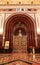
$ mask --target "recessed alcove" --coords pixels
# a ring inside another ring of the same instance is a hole
[[[36,40],[35,40],[35,26],[34,25],[35,23],[34,23],[34,20],[29,15],[25,15],[25,14],[16,14],[8,17],[9,17],[7,21],[5,21],[6,22],[6,25],[5,25],[5,40],[4,40],[4,45],[5,45],[5,41],[9,41],[9,49],[13,49],[13,53],[15,51],[15,49],[17,50],[16,52],[27,52],[27,49],[35,47],[36,44]],[[13,37],[17,38],[18,37],[18,40],[19,40],[19,38],[22,39],[16,43],[17,45],[14,44],[14,38]],[[22,38],[20,38],[20,36],[18,37],[18,33],[19,35],[22,35]],[[26,40],[25,43],[23,43],[24,41],[23,41],[23,38],[24,38],[24,40]],[[22,44],[21,44],[21,42],[20,42],[22,40]],[[21,49],[22,51],[20,51]],[[25,44],[25,43],[27,43]],[[19,47],[21,47],[19,48]],[[21,31],[20,30],[21,30]],[[20,43],[19,43],[20,42]],[[18,44],[17,43],[18,43]],[[23,46],[22,45],[23,45]],[[18,50],[19,49],[19,50]]]

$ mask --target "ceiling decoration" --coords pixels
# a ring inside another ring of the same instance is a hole
[[[0,0],[0,4],[4,4],[8,5],[13,4],[40,4],[40,0]]]

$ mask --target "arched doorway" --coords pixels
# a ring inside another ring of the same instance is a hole
[[[32,18],[29,15],[26,15],[21,13],[21,14],[16,14],[9,17],[8,20],[6,21],[6,24],[5,24],[5,41],[9,41],[9,47],[10,49],[13,49],[14,53],[16,49],[16,52],[19,52],[19,51],[21,52],[27,52],[27,48],[29,48],[35,46],[35,25],[34,25],[34,20],[32,20]],[[15,39],[14,38],[17,38],[17,41],[16,41],[17,43],[14,42]],[[24,40],[26,40],[24,44]],[[19,39],[22,39],[22,40],[19,40]],[[22,51],[20,51],[21,49]],[[16,44],[18,44],[16,45]],[[19,47],[21,47],[19,48]],[[18,41],[19,40],[19,41]],[[18,41],[18,42],[17,41]],[[21,43],[22,42],[22,43]],[[17,46],[18,45],[18,46]],[[20,45],[20,46],[19,45]],[[23,46],[22,46],[23,45]],[[19,50],[18,50],[19,49]]]
[[[27,52],[27,32],[26,31],[27,29],[24,23],[22,22],[17,22],[14,27],[13,32],[13,50],[14,48],[13,52]]]

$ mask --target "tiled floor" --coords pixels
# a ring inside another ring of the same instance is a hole
[[[32,62],[32,61],[34,62],[32,63],[36,63],[40,65],[40,54],[33,54],[29,53],[31,54],[25,53],[11,53],[7,54],[0,54],[0,63],[3,63],[15,60],[19,59],[22,60]],[[17,62],[8,63],[10,64],[4,64],[7,65],[30,65],[20,61],[15,61]],[[35,65],[37,64],[34,64]]]

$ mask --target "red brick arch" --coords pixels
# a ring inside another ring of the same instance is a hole
[[[26,14],[18,13],[20,14],[14,14],[8,17],[10,18],[6,19],[8,20],[4,22],[6,22],[5,27],[5,41],[8,41],[6,40],[10,41],[10,47],[12,50],[13,46],[13,36],[12,38],[13,34],[13,30],[16,23],[20,21],[21,22],[25,24],[26,28],[27,28],[26,33],[28,32],[28,43],[28,47],[33,46],[35,46],[35,40],[36,42],[35,37],[35,23],[33,22],[35,22],[32,18],[32,17]],[[29,39],[30,35],[31,37],[31,39]]]

